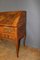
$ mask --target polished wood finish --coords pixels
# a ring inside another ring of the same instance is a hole
[[[19,48],[20,44],[20,40],[24,37],[24,44],[25,46],[26,34],[26,11],[13,11],[15,12],[11,11],[9,12],[0,12],[0,38],[5,39],[9,39],[13,41],[15,41],[16,46],[17,56],[18,57]]]

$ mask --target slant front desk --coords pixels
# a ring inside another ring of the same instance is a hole
[[[19,55],[19,51],[20,41],[24,36],[24,47],[25,45],[26,33],[26,11],[10,11],[8,12],[0,12],[0,38],[5,39],[3,40],[7,39],[6,40],[8,39],[15,42],[16,46],[17,58]]]

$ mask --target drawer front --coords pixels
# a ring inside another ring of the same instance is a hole
[[[16,36],[14,32],[14,34],[12,33],[8,34],[10,33],[0,33],[0,38],[5,39],[9,39],[16,40],[17,34]]]
[[[0,32],[1,32],[4,33],[2,32],[7,33],[14,33],[15,32],[17,28],[9,27],[7,27],[3,26],[5,27],[0,27]]]
[[[1,34],[0,38],[2,38],[6,39],[4,38],[9,39],[14,39],[15,40],[17,36],[17,28],[16,28],[4,27],[2,28],[1,26],[0,32],[0,36]]]
[[[4,28],[4,32],[7,33],[14,33],[15,32],[15,28],[5,27]]]

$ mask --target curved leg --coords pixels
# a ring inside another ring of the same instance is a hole
[[[24,48],[26,45],[25,46],[26,37],[26,31],[24,34]]]
[[[16,47],[17,57],[19,57],[19,49],[20,45],[20,41],[19,39],[16,43]]]

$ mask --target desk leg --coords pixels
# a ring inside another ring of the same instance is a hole
[[[26,45],[25,46],[26,37],[26,31],[24,34],[24,48]]]
[[[17,57],[19,57],[19,51],[20,45],[20,41],[19,39],[16,43],[16,47]]]

